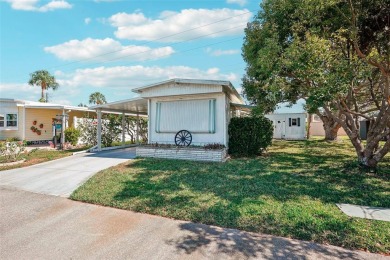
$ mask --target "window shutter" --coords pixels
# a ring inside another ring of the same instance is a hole
[[[298,118],[298,126],[300,126],[300,118]]]
[[[292,121],[290,117],[289,119],[289,127],[291,127],[291,121]]]

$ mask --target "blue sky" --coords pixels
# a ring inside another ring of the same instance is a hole
[[[8,0],[0,2],[1,32],[0,38],[1,50],[0,89],[2,97],[36,100],[40,99],[39,88],[26,85],[30,73],[44,68],[55,75],[60,84],[59,91],[49,91],[49,101],[76,105],[81,102],[87,103],[89,94],[95,91],[102,92],[110,102],[133,97],[132,88],[176,77],[230,80],[236,87],[240,89],[240,80],[244,72],[245,65],[241,57],[241,49],[246,23],[250,21],[258,9],[259,2],[246,0],[184,1],[71,1]]]
[[[245,0],[152,1],[112,0],[91,0],[87,1],[57,0],[0,0],[0,89],[1,97],[31,100],[38,100],[40,96],[40,88],[27,85],[29,74],[37,70],[46,69],[55,76],[60,84],[59,91],[49,91],[50,102],[74,105],[88,102],[89,94],[96,91],[103,93],[109,102],[129,98],[136,96],[130,89],[176,77],[230,80],[237,89],[241,89],[241,81],[245,66],[241,53],[245,26],[259,10],[259,1]]]

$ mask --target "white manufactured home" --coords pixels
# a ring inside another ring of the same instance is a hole
[[[282,113],[278,114],[269,114],[265,116],[272,121],[274,127],[274,131],[273,138],[276,139],[299,140],[306,139],[306,113]]]
[[[139,97],[127,100],[119,101],[92,107],[90,108],[96,110],[98,114],[98,122],[101,117],[101,113],[120,112],[129,114],[148,115],[148,143],[177,144],[179,131],[181,132],[180,138],[184,140],[183,145],[203,145],[213,143],[228,145],[228,126],[231,116],[249,109],[245,106],[244,101],[233,86],[229,81],[186,79],[172,79],[170,80],[134,89],[132,91],[139,94]],[[98,137],[98,147],[100,142]]]

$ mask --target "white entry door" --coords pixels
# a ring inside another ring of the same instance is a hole
[[[285,136],[285,121],[283,120],[275,120],[274,126],[274,138],[279,139],[283,139]]]

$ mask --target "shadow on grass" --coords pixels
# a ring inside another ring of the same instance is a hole
[[[390,207],[390,196],[389,174],[373,175],[362,173],[351,162],[355,157],[327,151],[322,153],[317,151],[318,145],[311,148],[303,142],[296,142],[291,151],[287,151],[280,145],[271,151],[267,157],[237,159],[222,163],[203,163],[187,161],[156,159],[140,159],[123,166],[123,169],[105,172],[104,183],[95,182],[96,187],[103,187],[108,193],[97,199],[93,198],[93,202],[110,206],[195,222],[295,238],[353,248],[366,249],[376,252],[387,252],[390,248],[388,232],[390,228],[388,224],[348,218],[340,212],[334,204],[343,203],[381,207]],[[208,239],[200,237],[200,243]]]
[[[214,254],[221,258],[228,257],[238,259],[248,258],[273,259],[289,259],[326,258],[349,259],[362,259],[357,253],[338,248],[331,248],[313,243],[309,242],[298,241],[282,238],[245,232],[233,229],[224,229],[216,227],[190,223],[182,223],[179,228],[187,234],[175,240],[166,241],[167,244],[175,246],[177,251],[180,253],[184,252],[189,255],[199,251],[205,255]]]

